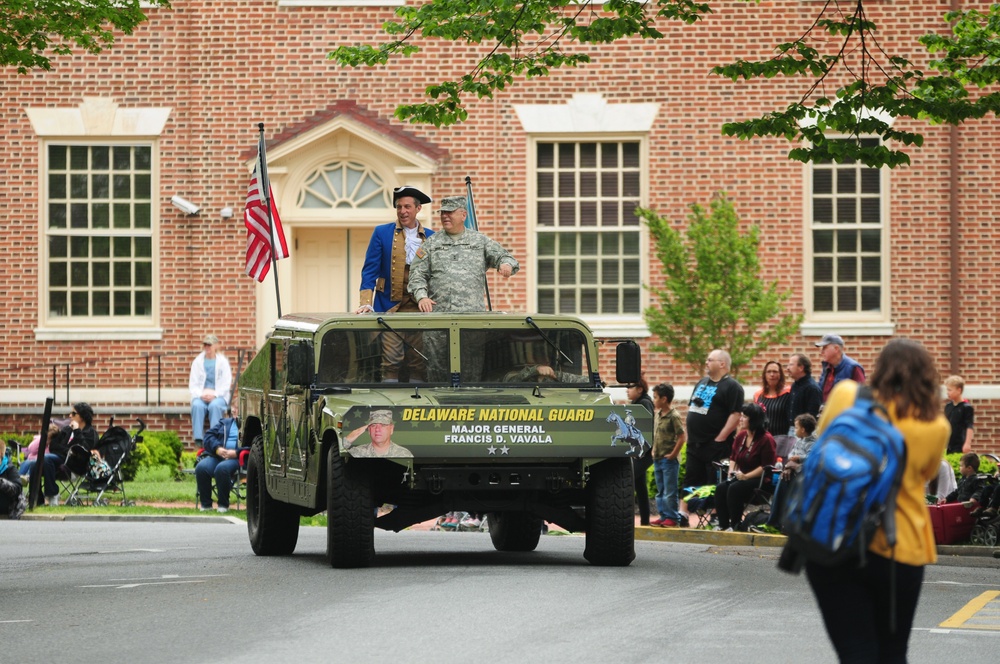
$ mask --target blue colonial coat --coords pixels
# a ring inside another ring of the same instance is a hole
[[[361,277],[360,294],[360,305],[371,305],[376,312],[386,312],[399,304],[406,292],[405,234],[401,225],[397,222],[376,226],[372,234],[367,251]],[[418,221],[418,235],[425,240],[433,235],[434,231],[423,227]]]

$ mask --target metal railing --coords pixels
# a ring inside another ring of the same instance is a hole
[[[143,384],[145,391],[145,406],[151,406],[151,390],[155,390],[155,406],[162,406],[163,376],[163,358],[182,356],[190,357],[190,351],[143,353],[133,356],[82,360],[75,362],[63,362],[16,366],[7,369],[7,375],[12,378],[21,373],[31,373],[51,369],[51,385],[53,402],[58,403],[58,394],[60,390],[59,374],[64,372],[66,405],[72,403],[71,396],[74,369],[80,367],[89,367],[96,370],[103,365],[119,365],[135,362],[137,366],[143,366]],[[256,351],[252,349],[242,348],[229,348],[222,351],[226,356],[236,353],[236,373],[234,377],[234,385],[238,380],[238,376],[245,364],[252,359]],[[87,387],[88,383],[81,381],[77,388]],[[93,386],[96,381],[90,381],[88,385]],[[155,382],[152,374],[155,369]],[[188,387],[185,379],[183,386]]]

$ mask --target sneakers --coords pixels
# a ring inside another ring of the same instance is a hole
[[[29,479],[30,479],[29,475],[25,474],[26,475],[20,475],[20,482],[22,486],[23,487],[27,487],[29,483]]]
[[[659,527],[670,528],[679,526],[679,523],[673,519],[665,518],[659,523]]]
[[[227,507],[220,506],[217,508],[217,512],[221,514],[227,513],[230,509]]]
[[[469,515],[460,522],[460,526],[464,529],[478,529],[481,525],[481,520],[472,515]]]
[[[60,503],[59,496],[57,493],[56,495],[49,497],[47,502],[48,506],[53,507],[57,507]]]
[[[446,515],[445,521],[441,523],[441,528],[453,530],[457,528],[459,524],[459,520],[456,513],[453,512]]]
[[[204,512],[211,511],[213,507],[209,506],[207,507],[199,504],[198,509],[200,512]]]
[[[650,521],[649,525],[651,526],[658,527],[662,526],[663,522],[666,519],[662,517],[660,518],[654,519]]]

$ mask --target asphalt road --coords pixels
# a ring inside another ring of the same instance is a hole
[[[625,569],[594,568],[582,560],[583,539],[575,536],[544,536],[536,553],[502,554],[494,551],[486,534],[434,532],[376,533],[377,566],[364,570],[332,570],[325,564],[325,530],[304,527],[294,557],[258,559],[249,548],[245,526],[216,519],[212,523],[0,522],[0,659],[4,662],[245,663],[316,662],[702,662],[831,662],[835,660],[804,578],[789,576],[774,569],[778,550],[637,541],[637,561]],[[1000,576],[994,559],[957,559],[929,568],[910,648],[911,662],[971,661],[995,661],[1000,648],[1000,611],[962,609],[985,593],[1000,594]],[[941,623],[957,614],[975,629],[940,627]]]

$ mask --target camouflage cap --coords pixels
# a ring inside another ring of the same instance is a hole
[[[393,418],[392,411],[388,410],[373,410],[370,414],[368,425],[375,424],[379,424],[388,426],[393,424]]]
[[[458,210],[463,210],[467,209],[467,204],[466,197],[462,196],[455,196],[451,197],[446,197],[442,199],[440,208],[437,212],[450,212]]]

